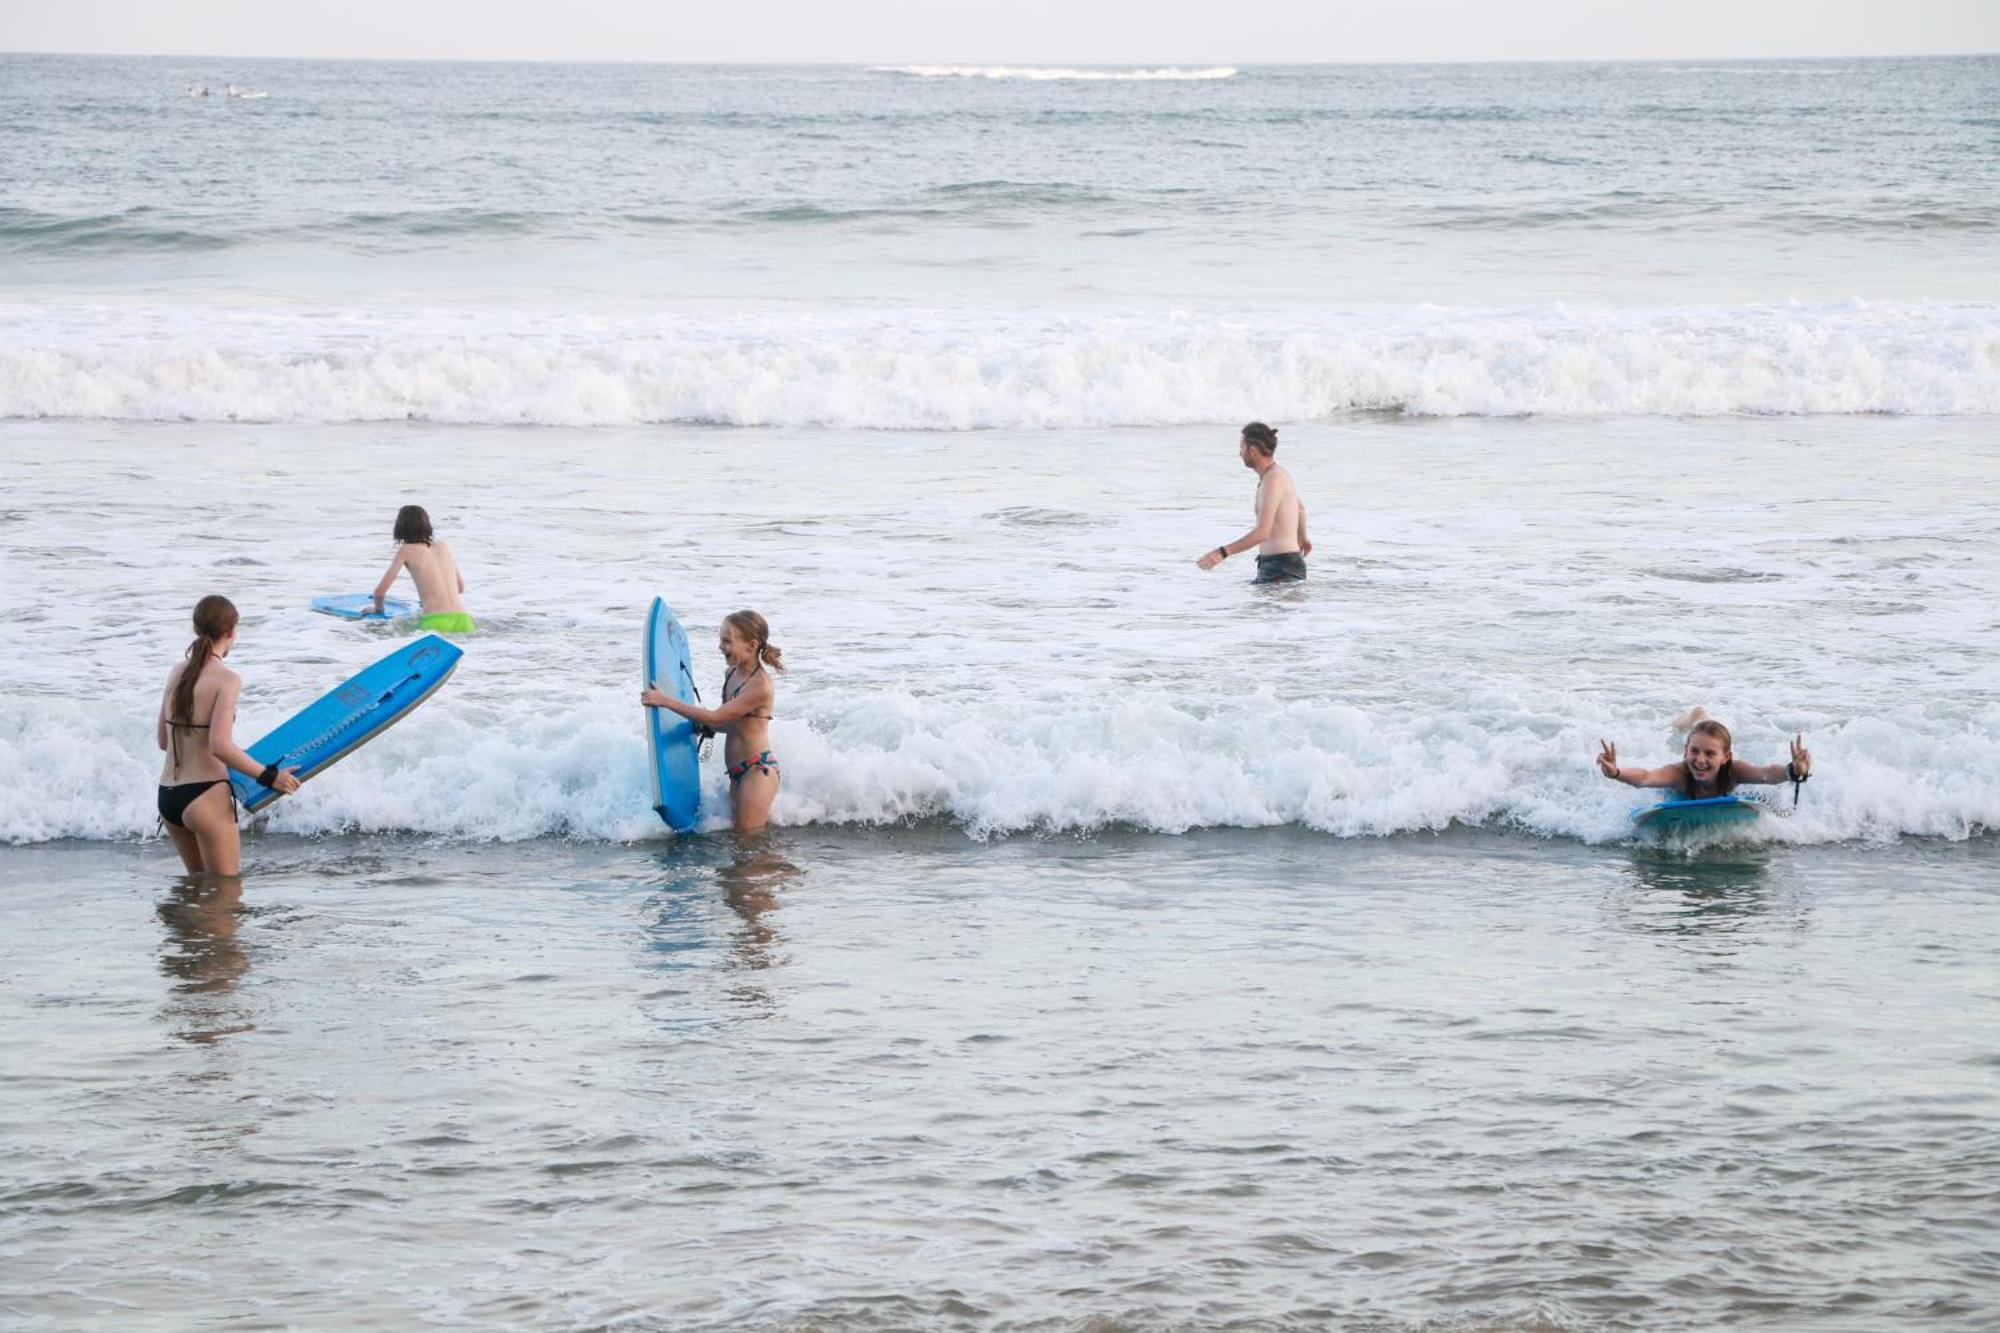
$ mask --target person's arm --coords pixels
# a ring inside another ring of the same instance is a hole
[[[168,750],[170,745],[170,734],[166,719],[174,684],[174,673],[170,673],[166,689],[162,697],[156,720],[156,740],[158,749],[164,752]]]
[[[1298,503],[1298,534],[1301,556],[1310,557],[1312,550],[1312,544],[1307,534],[1307,512],[1305,504],[1302,499]]]
[[[759,676],[753,678],[737,696],[718,708],[710,709],[687,703],[655,687],[650,687],[642,692],[641,701],[647,706],[665,708],[705,727],[720,729],[754,711],[767,707],[774,693],[769,679]]]
[[[1661,788],[1678,786],[1681,767],[1677,764],[1651,769],[1635,766],[1622,768],[1618,762],[1615,746],[1608,741],[1600,740],[1601,750],[1596,761],[1604,777],[1638,788]]]
[[[1198,567],[1204,570],[1212,569],[1229,556],[1257,547],[1267,540],[1274,526],[1279,503],[1278,488],[1274,487],[1261,491],[1255,527],[1245,535],[1206,553],[1198,561]]]
[[[373,591],[373,603],[375,612],[380,615],[384,609],[384,599],[393,586],[397,576],[406,563],[406,548],[400,544],[386,572]]]
[[[210,752],[226,766],[262,782],[266,767],[233,742],[233,722],[241,681],[231,673],[223,681],[214,702],[208,729]],[[300,785],[293,768],[278,769],[274,780],[265,785],[284,793],[296,792]]]
[[[1777,784],[1792,781],[1801,781],[1810,776],[1811,764],[1810,752],[1802,745],[1802,735],[1797,735],[1791,744],[1791,758],[1788,764],[1755,765],[1738,762],[1732,764],[1732,773],[1737,783],[1758,784]]]

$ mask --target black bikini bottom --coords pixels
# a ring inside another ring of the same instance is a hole
[[[219,784],[228,787],[229,779],[220,779],[169,786],[163,785],[158,788],[158,809],[160,817],[167,823],[177,828],[185,828],[182,818],[189,806],[209,789]],[[232,812],[234,808],[233,788],[230,793]]]

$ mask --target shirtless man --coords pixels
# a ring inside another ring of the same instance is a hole
[[[1205,553],[1197,562],[1200,569],[1210,570],[1230,556],[1258,547],[1256,583],[1298,581],[1306,578],[1306,559],[1313,547],[1307,535],[1306,507],[1289,472],[1274,461],[1278,433],[1263,422],[1251,422],[1242,429],[1239,452],[1243,465],[1259,474],[1254,510],[1256,525],[1245,535]]]
[[[423,507],[408,504],[399,510],[393,535],[400,544],[390,566],[373,593],[375,611],[380,615],[385,598],[400,571],[407,568],[418,590],[422,612],[420,627],[427,631],[447,633],[471,633],[477,628],[472,618],[463,608],[461,595],[466,587],[448,543],[434,537],[431,521]]]

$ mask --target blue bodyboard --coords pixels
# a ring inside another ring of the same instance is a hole
[[[652,783],[654,809],[666,824],[677,833],[690,833],[700,826],[700,782],[698,740],[693,722],[665,708],[644,708]],[[688,703],[699,703],[692,670],[690,645],[683,627],[663,599],[654,598],[647,617],[643,649],[643,682]]]
[[[1632,812],[1632,820],[1637,828],[1651,830],[1707,828],[1753,823],[1768,811],[1760,802],[1733,795],[1715,797],[1696,799],[1668,799]]]
[[[347,595],[318,597],[310,604],[313,611],[351,620],[398,620],[416,616],[417,608],[411,603],[385,598],[383,613],[374,612],[372,594]]]
[[[299,780],[306,781],[367,743],[422,703],[453,673],[464,651],[437,635],[426,635],[392,652],[325,695],[246,749],[259,762],[294,769]],[[280,793],[241,773],[230,774],[237,799],[247,812],[256,812],[280,797]]]

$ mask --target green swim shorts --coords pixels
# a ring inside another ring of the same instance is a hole
[[[419,622],[419,629],[426,631],[445,633],[473,633],[477,628],[472,616],[464,612],[423,613]]]

